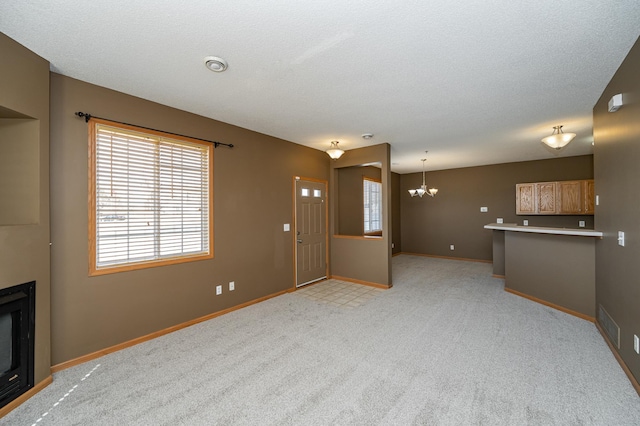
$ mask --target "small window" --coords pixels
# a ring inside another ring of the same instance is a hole
[[[364,235],[380,234],[382,231],[382,200],[381,196],[382,192],[382,186],[381,182],[368,178],[364,178],[363,181],[364,194],[363,192],[364,208]]]
[[[322,191],[318,189],[314,189],[314,197],[317,198],[321,198],[322,196]]]
[[[310,192],[308,188],[302,188],[301,191],[301,195],[304,197],[308,197],[310,194]]]
[[[90,125],[90,179],[89,209],[90,275],[95,275],[205,259],[213,257],[212,194],[212,172],[213,158],[212,145],[204,142],[92,118]]]

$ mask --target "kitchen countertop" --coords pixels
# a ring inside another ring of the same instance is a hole
[[[547,227],[525,226],[521,226],[514,223],[505,223],[501,224],[497,223],[492,223],[484,226],[485,229],[520,232],[546,234],[580,236],[603,238],[603,232],[590,229],[580,228],[559,228]]]

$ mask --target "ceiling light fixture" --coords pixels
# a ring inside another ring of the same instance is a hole
[[[566,146],[569,143],[576,137],[576,133],[564,133],[562,130],[563,125],[553,126],[554,131],[552,135],[542,139],[542,142],[554,149],[559,150]]]
[[[372,138],[373,138],[374,135],[371,133],[366,133],[361,135],[363,139],[368,140]]]
[[[412,197],[418,196],[421,197],[426,194],[433,197],[437,194],[438,190],[437,188],[427,188],[425,181],[425,176],[424,165],[427,158],[421,159],[422,163],[422,184],[420,188],[416,189],[409,189],[408,191]],[[426,150],[425,153],[429,153]]]
[[[336,160],[340,158],[344,153],[344,151],[338,147],[338,145],[339,141],[332,141],[331,144],[330,148],[326,150],[326,153],[334,160]]]
[[[223,59],[218,57],[212,56],[208,56],[204,58],[205,66],[210,70],[214,72],[221,72],[225,71],[228,67],[228,63]]]

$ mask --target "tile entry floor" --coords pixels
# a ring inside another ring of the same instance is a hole
[[[351,309],[362,305],[374,297],[379,293],[386,290],[369,286],[331,279],[312,284],[309,284],[298,289],[294,294],[319,302]]]

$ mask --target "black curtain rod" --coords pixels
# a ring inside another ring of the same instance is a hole
[[[140,128],[148,130],[156,131],[177,136],[179,136],[197,140],[213,144],[215,149],[220,145],[226,146],[230,148],[234,148],[234,145],[225,143],[198,138],[175,133],[142,126],[132,124],[119,121],[111,120],[99,117],[93,116],[87,113],[81,112],[76,112],[75,115],[79,117],[84,118],[86,123],[92,118],[100,119],[126,125]]]

